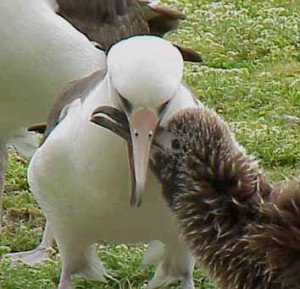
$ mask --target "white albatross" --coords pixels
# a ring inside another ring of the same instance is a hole
[[[161,253],[157,260],[157,269],[154,277],[147,285],[148,289],[160,287],[179,277],[183,279],[183,289],[194,289],[192,275],[194,261],[184,243],[180,241],[173,217],[162,199],[159,184],[150,172],[146,180],[149,152],[153,135],[158,124],[181,109],[188,107],[197,107],[201,105],[187,88],[181,84],[183,69],[183,60],[179,50],[163,39],[153,36],[136,36],[119,42],[110,49],[107,55],[107,67],[81,80],[74,82],[67,87],[61,97],[71,94],[77,97],[74,101],[54,114],[58,118],[51,121],[46,133],[47,137],[30,162],[28,173],[29,184],[51,227],[58,245],[62,260],[62,271],[58,289],[71,289],[71,274],[77,274],[90,279],[104,280],[105,270],[97,256],[94,244],[102,240],[110,242],[128,243],[147,242],[155,240],[162,242],[159,246],[150,246],[143,262],[150,263],[159,249]],[[129,201],[129,177],[126,153],[126,143],[113,133],[95,125],[90,120],[94,109],[104,105],[113,106],[125,112],[129,120],[133,141],[133,162],[130,166],[133,172],[131,176],[134,186],[132,193],[132,204],[140,205],[141,195],[145,185],[142,207],[131,207]]]
[[[166,7],[158,5],[151,1],[124,0],[92,0],[88,3],[84,0],[9,0],[0,1],[0,64],[2,68],[0,72],[0,228],[1,231],[2,201],[2,195],[7,156],[7,144],[12,144],[20,151],[27,156],[31,155],[36,146],[33,138],[23,128],[33,123],[45,121],[57,94],[70,81],[82,77],[101,68],[105,67],[106,61],[104,54],[94,47],[85,34],[92,40],[99,42],[102,47],[106,47],[122,37],[138,33],[147,33],[151,32],[161,35],[168,31],[177,27],[179,19],[183,18],[182,14]],[[39,250],[18,254],[12,254],[11,258],[21,258],[26,262],[31,263],[41,259],[43,255],[43,249],[51,244],[51,239],[48,231],[45,235]],[[77,29],[67,22],[63,17],[69,20]]]

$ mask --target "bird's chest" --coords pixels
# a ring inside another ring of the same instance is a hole
[[[47,179],[43,177],[37,179],[37,189],[39,202],[48,217],[55,219],[54,223],[59,224],[87,235],[90,240],[101,240],[132,243],[150,240],[163,235],[168,235],[170,230],[171,215],[161,196],[159,184],[153,175],[149,173],[142,206],[138,208],[132,208],[129,203],[130,197],[126,147],[125,142],[109,132],[104,131],[98,141],[89,142],[87,138],[83,143],[75,143],[71,144],[76,154],[68,154],[72,158],[64,156],[53,151],[50,163],[43,163],[37,171],[38,174],[43,174],[43,170],[51,170],[51,178]]]

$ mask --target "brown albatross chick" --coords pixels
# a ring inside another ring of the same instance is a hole
[[[246,155],[244,150],[236,141],[228,127],[214,111],[207,109],[189,109],[179,113],[170,120],[166,128],[161,130],[156,136],[152,156],[151,167],[162,184],[164,196],[177,219],[183,235],[199,262],[211,277],[216,279],[222,289],[292,289],[300,288],[300,248],[300,178],[284,183],[279,186],[273,186],[265,179],[254,157]],[[102,124],[128,140],[120,126],[114,125],[110,127],[106,122]],[[101,118],[95,118],[94,122],[101,123]],[[124,130],[128,129],[123,125]]]
[[[157,142],[164,149],[155,149],[153,157],[153,170],[162,183],[164,196],[179,222],[184,237],[200,262],[212,277],[218,280],[222,288],[264,289],[269,288],[300,288],[300,277],[298,273],[300,269],[300,180],[295,180],[274,188],[263,176],[254,158],[246,155],[243,148],[239,146],[227,126],[214,111],[206,109],[200,110],[193,109],[180,113],[169,122],[166,130],[171,134],[165,138],[163,134],[157,137]]]

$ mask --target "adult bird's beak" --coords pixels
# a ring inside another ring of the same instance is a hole
[[[133,206],[140,206],[142,202],[142,196],[146,180],[148,168],[151,147],[156,129],[158,127],[159,119],[156,113],[147,109],[139,109],[133,112],[126,118],[125,113],[120,111],[115,108],[107,106],[103,106],[97,108],[92,114],[91,121],[112,131],[127,141],[128,151],[128,160],[131,184],[131,197],[130,204]],[[104,114],[110,118],[110,120],[105,117],[102,117],[97,114]]]
[[[129,125],[131,138],[132,152],[128,155],[129,159],[129,167],[131,175],[131,184],[132,188],[131,195],[131,202],[130,202],[132,206],[140,206],[142,201],[142,195],[144,190],[148,168],[151,147],[153,140],[154,135],[159,122],[159,119],[156,113],[150,110],[146,109],[140,109],[136,111],[133,111],[129,118]],[[130,153],[130,147],[128,148]]]

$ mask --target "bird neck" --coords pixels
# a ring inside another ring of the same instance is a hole
[[[174,201],[178,195],[181,200],[185,197],[196,196],[202,203],[213,202],[213,206],[217,206],[218,202],[225,203],[236,209],[238,214],[247,214],[254,211],[261,199],[268,199],[271,189],[261,172],[254,157],[247,156],[243,148],[237,144],[231,134],[224,133],[216,137],[207,130],[209,133],[203,130],[200,134],[201,136],[196,141],[191,138],[191,142],[195,142],[191,145],[191,149],[184,153],[176,163],[176,169],[169,175],[173,178],[163,178],[162,183],[166,182],[165,189],[171,188],[165,195],[170,196],[170,201]],[[223,211],[223,215],[230,216],[232,212]],[[213,209],[208,206],[207,211]],[[172,181],[173,186],[169,185]]]
[[[172,189],[177,191],[169,192],[173,194],[171,206],[182,218],[186,214],[193,215],[195,220],[201,220],[197,227],[208,233],[203,235],[199,233],[200,238],[208,236],[210,239],[223,240],[222,235],[228,235],[237,236],[242,233],[242,229],[245,223],[253,220],[263,199],[267,198],[271,191],[271,187],[267,184],[258,167],[256,162],[253,158],[245,156],[243,151],[232,152],[227,156],[223,154],[224,159],[217,151],[213,158],[209,158],[187,157],[183,162],[182,167],[174,180],[175,184]]]
[[[243,150],[219,150],[215,148],[213,157],[204,154],[201,156],[187,157],[183,160],[180,172],[175,179],[176,185],[172,188],[176,190],[171,206],[179,222],[182,232],[201,263],[209,272],[213,276],[221,281],[222,288],[244,288],[245,276],[248,276],[247,284],[256,284],[257,280],[262,284],[267,284],[266,276],[259,273],[263,266],[255,266],[256,260],[251,257],[256,255],[250,250],[245,249],[245,244],[242,240],[247,229],[247,225],[257,220],[261,202],[271,194],[271,188],[262,176],[255,160],[251,157],[246,156]],[[266,288],[264,287],[252,287],[248,288]],[[236,267],[236,271],[229,269]],[[246,266],[240,266],[243,262]]]

